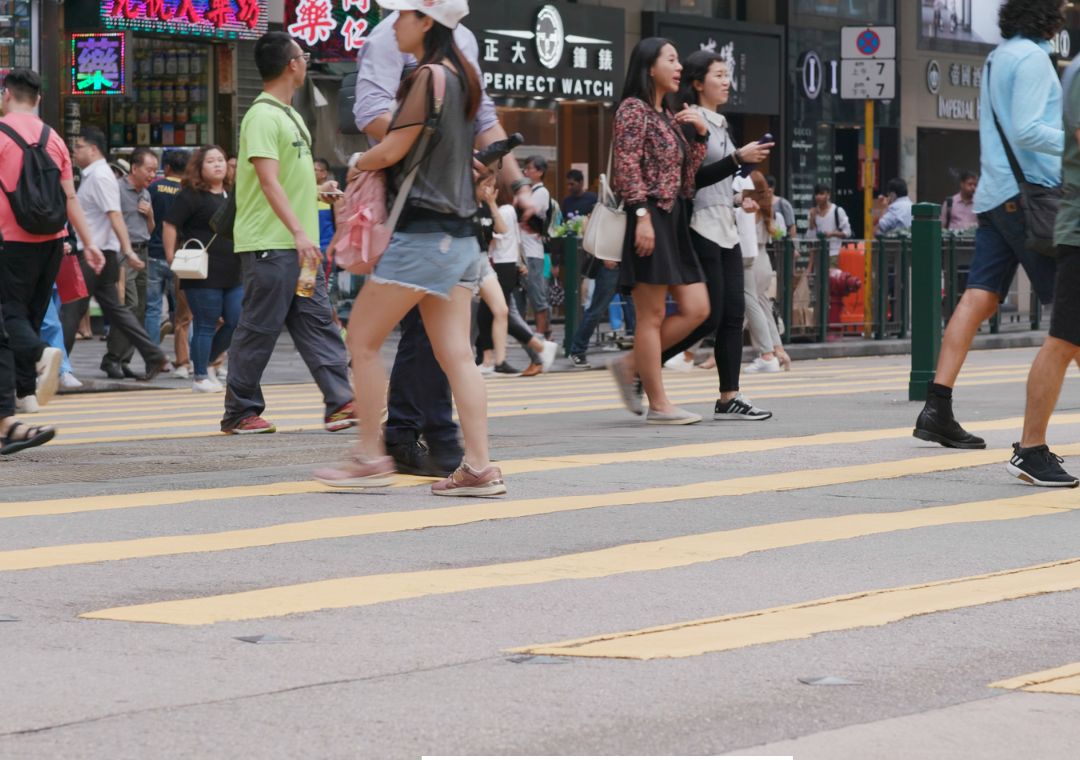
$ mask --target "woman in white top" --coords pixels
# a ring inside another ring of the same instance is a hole
[[[538,367],[542,373],[549,370],[557,354],[557,344],[533,333],[515,308],[507,305],[512,303],[511,293],[518,285],[520,274],[521,241],[516,208],[509,203],[498,207],[496,199],[495,176],[492,174],[479,181],[477,187],[477,197],[481,207],[481,219],[487,220],[490,215],[491,233],[482,244],[482,271],[479,292],[482,301],[477,318],[479,329],[477,347],[483,354],[481,369],[482,374],[522,374],[506,362],[506,342],[508,333],[520,343],[530,358],[530,368]]]
[[[744,258],[746,311],[751,340],[760,355],[747,367],[746,372],[777,372],[790,369],[791,361],[782,346],[777,323],[773,313],[772,301],[768,294],[771,288],[774,274],[766,247],[769,241],[784,231],[784,223],[774,206],[772,194],[762,173],[754,170],[750,176],[754,189],[747,192],[757,206],[756,218],[757,254],[754,258]]]
[[[772,413],[755,408],[739,391],[744,313],[743,261],[735,215],[733,178],[743,163],[759,163],[768,157],[772,144],[753,143],[737,149],[728,132],[726,118],[717,111],[729,101],[730,75],[723,57],[708,51],[699,51],[690,55],[684,63],[679,96],[683,103],[700,111],[709,132],[706,157],[695,178],[696,186],[691,223],[691,238],[704,274],[710,301],[710,316],[685,339],[663,352],[664,362],[710,335],[715,335],[715,365],[718,372],[720,396],[715,405],[714,419],[765,420]]]

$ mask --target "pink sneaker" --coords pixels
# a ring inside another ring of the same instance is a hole
[[[330,432],[335,432],[347,429],[357,424],[355,417],[353,402],[350,401],[331,414],[324,418],[324,429]]]
[[[447,496],[496,496],[506,494],[507,491],[501,471],[498,467],[491,465],[481,471],[477,471],[463,461],[460,466],[451,476],[432,485],[431,490],[434,495]]]
[[[384,487],[393,485],[396,478],[396,470],[394,460],[388,455],[366,462],[357,456],[352,456],[344,463],[337,467],[321,468],[313,472],[313,477],[319,482],[332,487],[349,488],[363,488]]]

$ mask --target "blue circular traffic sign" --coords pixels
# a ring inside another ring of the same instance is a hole
[[[881,40],[878,34],[871,29],[867,29],[860,34],[857,40],[857,47],[862,54],[869,56],[874,55],[880,48],[881,44]]]

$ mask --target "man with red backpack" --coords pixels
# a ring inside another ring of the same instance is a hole
[[[31,427],[14,420],[15,396],[30,397],[35,393],[33,369],[48,346],[40,338],[40,328],[51,298],[53,284],[59,271],[68,219],[80,234],[88,233],[87,223],[75,194],[70,154],[61,137],[34,115],[40,97],[41,77],[34,71],[18,67],[7,74],[3,83],[2,107],[4,115],[0,120],[0,204],[0,307],[3,317],[0,327],[0,454],[8,454],[47,442],[56,432],[50,427]],[[103,254],[91,245],[86,253],[88,263],[99,271],[104,264]]]

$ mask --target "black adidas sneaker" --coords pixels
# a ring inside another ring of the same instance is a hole
[[[1044,445],[1022,449],[1019,443],[1013,443],[1014,454],[1007,465],[1007,471],[1019,479],[1036,486],[1073,488],[1080,485],[1080,480],[1066,472],[1061,465],[1064,460],[1052,452]]]
[[[717,400],[714,410],[713,420],[735,420],[758,421],[766,420],[772,417],[771,412],[756,408],[753,404],[740,393],[734,398],[727,402]]]

